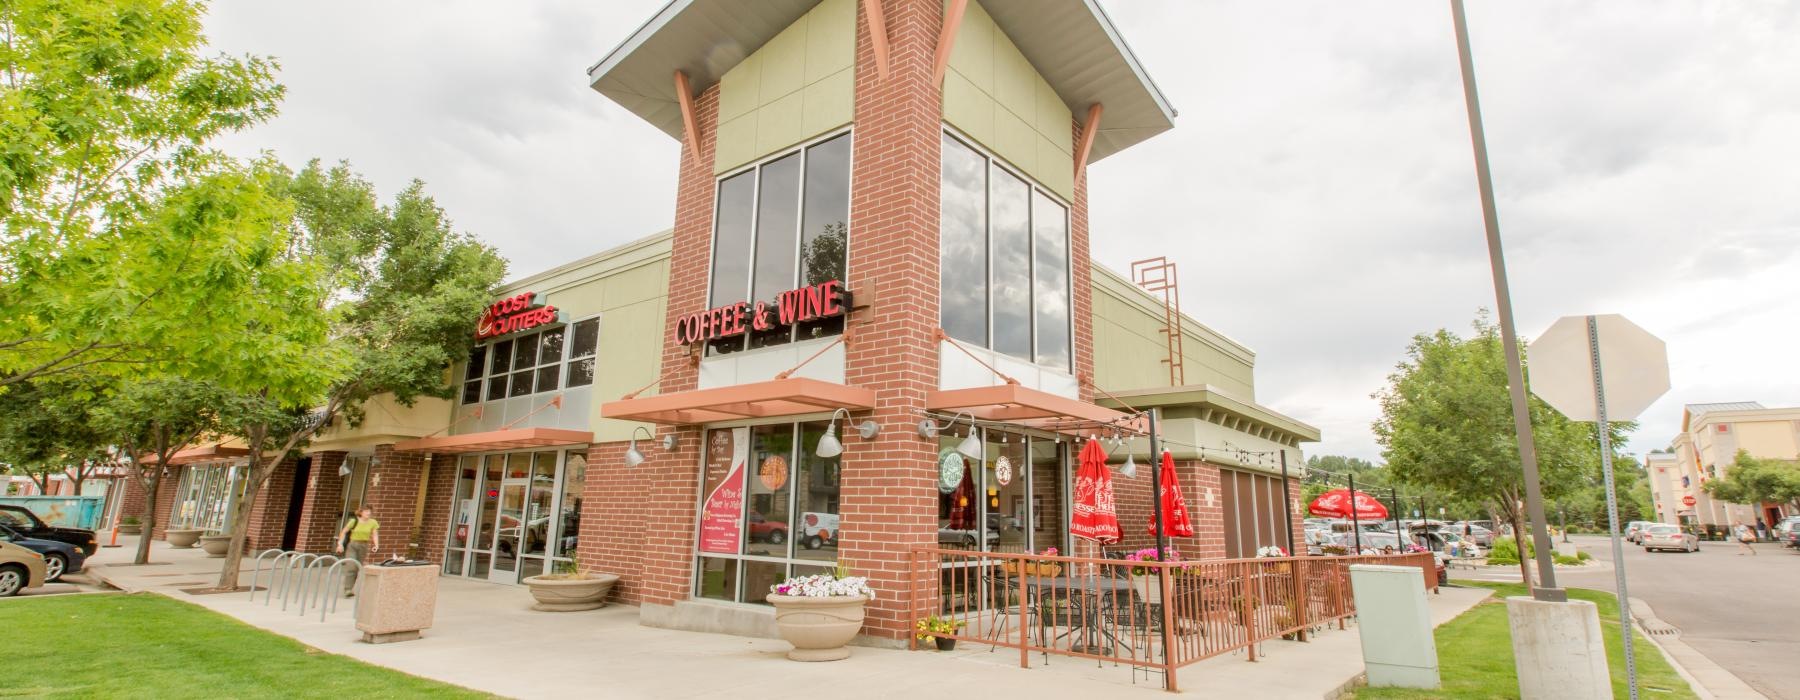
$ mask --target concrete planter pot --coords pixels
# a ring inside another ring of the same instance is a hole
[[[619,579],[618,575],[602,573],[589,573],[580,578],[553,578],[545,576],[525,577],[524,582],[537,602],[531,608],[541,611],[575,611],[596,609],[604,606],[608,595]]]
[[[120,534],[136,536],[142,534],[142,525],[137,523],[131,524],[124,524],[122,523],[118,525],[118,530]]]
[[[201,535],[199,539],[201,547],[209,557],[218,558],[224,557],[228,552],[232,537],[228,535]]]
[[[775,617],[780,637],[795,647],[788,654],[788,658],[798,661],[832,661],[847,658],[850,654],[847,645],[861,629],[864,619],[864,608],[868,598],[860,596],[811,597],[770,594],[766,599],[775,609]]]
[[[165,540],[171,547],[183,549],[192,548],[199,540],[204,531],[195,529],[193,530],[169,530],[165,532]]]

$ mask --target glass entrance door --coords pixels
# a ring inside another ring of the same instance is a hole
[[[489,581],[503,583],[518,583],[518,570],[524,519],[524,510],[526,482],[508,480],[501,483],[498,501],[498,521],[497,536],[492,553],[492,566],[488,575]],[[514,455],[512,459],[517,460],[527,455]]]
[[[457,468],[457,479],[446,538],[444,574],[513,585],[526,577],[553,571],[558,561],[571,562],[577,549],[586,463],[585,449],[562,452],[527,452],[460,457]]]

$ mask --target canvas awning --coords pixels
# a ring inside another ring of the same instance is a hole
[[[854,411],[874,409],[876,396],[873,390],[810,378],[793,377],[744,384],[625,399],[604,403],[601,407],[601,415],[606,418],[640,421],[669,425],[691,425],[736,420],[786,416],[833,411],[839,408]]]
[[[1023,424],[1050,430],[1073,429],[1100,424],[1126,426],[1129,414],[1086,402],[1015,384],[932,391],[927,395],[926,410],[947,413],[967,413],[978,419]]]
[[[445,454],[488,452],[563,446],[584,445],[593,441],[593,433],[589,431],[537,427],[496,430],[458,435],[430,437],[404,441],[395,444],[394,449],[401,451],[412,451]]]
[[[180,450],[173,454],[168,462],[169,466],[178,466],[196,463],[223,460],[246,456],[250,451],[246,448],[214,444]],[[141,460],[148,463],[155,463],[156,459],[153,454]]]

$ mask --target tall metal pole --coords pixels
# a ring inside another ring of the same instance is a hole
[[[1150,408],[1148,414],[1148,427],[1152,459],[1151,467],[1153,523],[1155,530],[1155,543],[1158,561],[1163,561],[1167,544],[1162,503],[1162,486],[1160,477],[1162,449],[1158,427],[1159,408]]]
[[[1352,555],[1360,555],[1362,550],[1360,542],[1360,524],[1357,500],[1358,495],[1353,471],[1349,476],[1350,509],[1352,515],[1354,551]]]
[[[1297,556],[1297,549],[1295,545],[1292,530],[1292,507],[1288,463],[1285,448],[1280,450],[1280,462],[1283,490],[1282,499],[1284,519],[1284,530],[1288,547],[1283,548],[1291,555]]]
[[[1590,314],[1586,319],[1596,410],[1596,428],[1598,432],[1605,485],[1612,554],[1614,567],[1624,654],[1630,699],[1637,700],[1638,691],[1633,644],[1633,624],[1628,595],[1623,551],[1620,534],[1609,425],[1607,414],[1596,318]]]
[[[1451,5],[1478,179],[1478,185],[1491,268],[1495,290],[1498,319],[1504,347],[1519,455],[1521,460],[1528,518],[1531,524],[1541,584],[1533,589],[1533,598],[1543,601],[1562,602],[1567,600],[1566,592],[1557,586],[1552,557],[1552,543],[1547,533],[1537,460],[1518,341],[1516,335],[1507,277],[1472,61],[1463,0],[1451,0]]]

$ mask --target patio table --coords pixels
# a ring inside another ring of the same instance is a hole
[[[1028,580],[1027,585],[1039,592],[1036,598],[1043,600],[1042,592],[1050,592],[1053,598],[1058,597],[1069,600],[1079,600],[1081,607],[1079,626],[1061,635],[1058,640],[1080,631],[1080,643],[1071,645],[1072,651],[1110,655],[1113,648],[1094,643],[1101,637],[1117,643],[1117,638],[1100,627],[1100,602],[1105,595],[1123,596],[1130,601],[1134,595],[1128,580],[1097,575],[1090,576],[1043,578]]]

